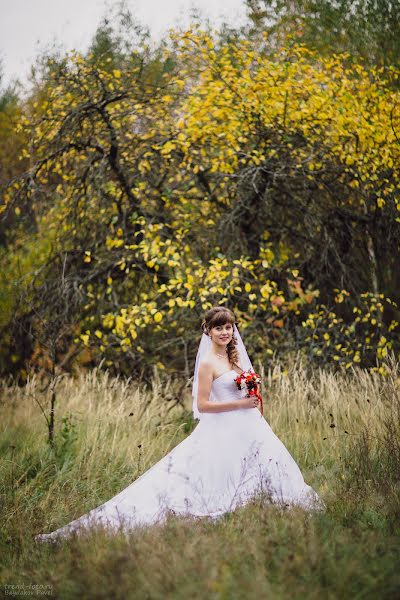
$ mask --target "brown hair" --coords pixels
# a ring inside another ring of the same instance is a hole
[[[234,325],[236,321],[234,313],[230,309],[221,306],[217,306],[206,311],[201,327],[204,333],[208,334],[208,331],[217,326],[221,326],[227,323]],[[239,353],[236,347],[237,343],[234,333],[233,334],[232,339],[227,346],[227,353],[230,363],[236,363],[239,361]]]

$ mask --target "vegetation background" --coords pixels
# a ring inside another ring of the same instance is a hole
[[[399,375],[400,109],[399,100],[400,6],[389,0],[247,1],[247,23],[218,27],[195,18],[189,30],[175,29],[157,45],[122,3],[103,19],[87,53],[41,55],[32,69],[32,88],[25,98],[17,85],[0,89],[0,326],[2,522],[0,536],[3,584],[51,584],[53,595],[68,597],[260,597],[396,598],[400,588],[397,571],[400,476],[400,379]],[[37,548],[32,534],[51,530],[103,502],[131,482],[192,431],[190,383],[203,311],[219,303],[232,309],[253,360],[262,373],[266,418],[300,465],[307,482],[318,490],[329,506],[326,515],[283,514],[262,499],[216,523],[185,523],[171,516],[166,526],[104,541],[104,532],[54,548]]]

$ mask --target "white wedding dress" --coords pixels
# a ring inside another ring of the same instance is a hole
[[[284,506],[297,505],[307,510],[325,510],[325,504],[315,491],[305,482],[298,466],[284,445],[274,433],[257,407],[214,413],[201,413],[201,420],[191,434],[158,462],[122,491],[108,501],[52,533],[35,535],[36,541],[52,541],[99,523],[114,530],[121,528],[128,530],[136,526],[162,522],[169,511],[187,516],[216,518],[246,503],[259,492],[265,492],[271,502]],[[238,373],[231,369],[215,379],[212,384],[210,400],[217,402],[230,401],[246,396],[246,390],[238,390],[234,380]]]

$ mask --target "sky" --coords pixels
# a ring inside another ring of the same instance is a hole
[[[118,5],[118,0],[0,0],[0,57],[3,75],[1,84],[3,88],[18,78],[23,86],[28,86],[28,76],[32,65],[39,54],[50,48],[70,50],[74,49],[83,51],[87,49],[97,27],[107,12]],[[217,25],[223,15],[229,23],[244,21],[245,15],[244,0],[125,0],[125,5],[140,22],[149,27],[154,39],[158,39],[165,31],[177,21],[182,24],[188,23],[188,18],[191,8],[198,7],[204,15]]]

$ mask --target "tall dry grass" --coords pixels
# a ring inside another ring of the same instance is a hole
[[[1,511],[0,541],[2,584],[48,583],[56,597],[117,598],[309,598],[395,598],[400,585],[398,572],[400,505],[400,379],[398,362],[388,359],[386,379],[357,368],[335,374],[322,370],[309,370],[298,357],[285,368],[278,364],[266,371],[258,364],[262,376],[265,418],[299,464],[306,481],[322,496],[328,508],[325,514],[311,515],[297,508],[283,514],[260,497],[214,524],[170,517],[165,525],[138,529],[128,539],[95,532],[89,539],[72,540],[52,549],[33,543],[33,534],[53,530],[112,497],[149,468],[189,434],[196,425],[190,414],[190,386],[155,371],[151,386],[110,377],[107,371],[97,369],[74,378],[62,377],[57,386],[55,447],[51,450],[46,441],[46,425],[38,403],[46,407],[48,399],[34,376],[24,388],[3,380],[0,391],[1,431]]]

